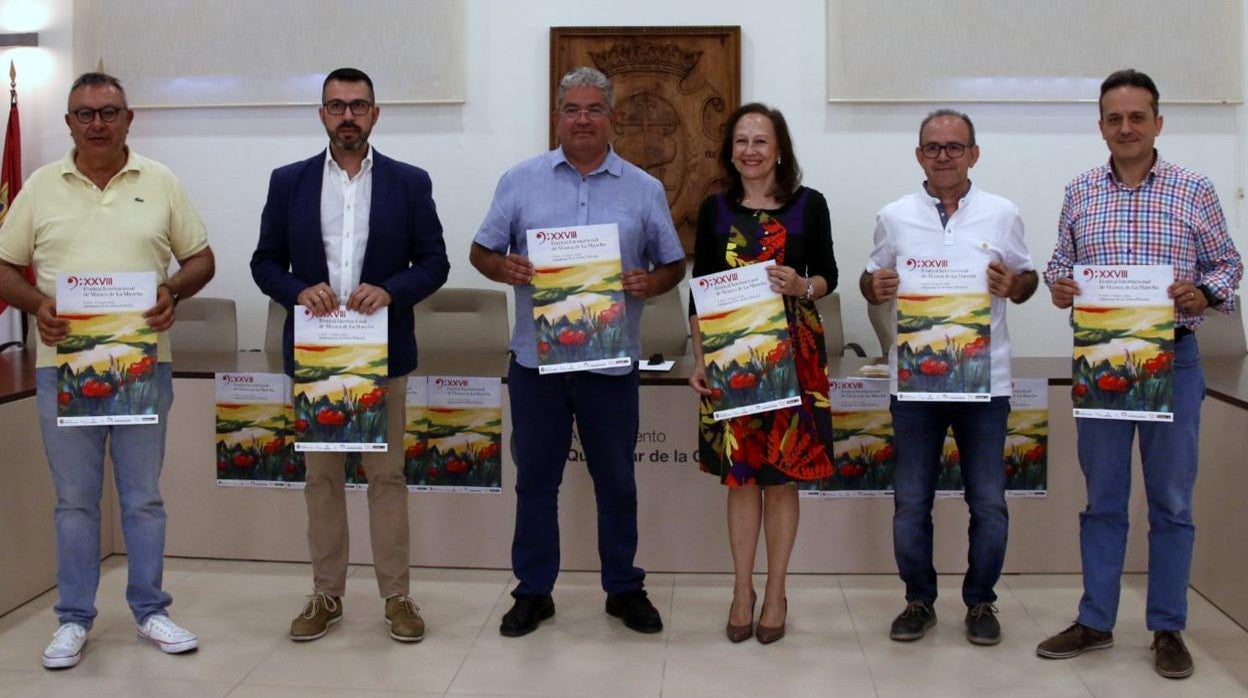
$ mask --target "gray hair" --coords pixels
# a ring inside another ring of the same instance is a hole
[[[69,91],[69,97],[80,88],[88,86],[110,86],[114,88],[121,94],[124,107],[126,103],[125,91],[120,82],[116,77],[100,72],[89,72],[84,73],[74,80]]]
[[[919,131],[920,145],[922,140],[922,131],[933,119],[944,117],[952,117],[960,119],[967,125],[969,132],[969,141],[968,146],[972,146],[976,145],[975,134],[975,129],[970,117],[966,114],[957,110],[948,108],[942,108],[931,112],[925,117],[921,123]]]
[[[556,109],[562,107],[567,91],[575,87],[587,86],[599,88],[603,93],[608,107],[614,107],[614,97],[612,84],[605,74],[594,68],[586,66],[578,66],[566,73],[560,80],[556,94]]]

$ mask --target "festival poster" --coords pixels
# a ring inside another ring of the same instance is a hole
[[[295,306],[293,407],[297,426],[295,448],[299,451],[374,452],[387,450],[386,429],[386,383],[388,368],[388,339],[387,308],[367,315],[343,307],[319,318],[302,306]]]
[[[496,377],[430,376],[428,380],[424,424],[423,440],[411,442],[424,444],[415,452],[420,458],[407,461],[416,467],[409,474],[409,489],[415,491],[463,492],[474,493],[502,493],[502,432],[501,379]]]
[[[798,484],[801,496],[828,498],[839,497],[892,496],[895,467],[895,439],[889,406],[888,381],[847,377],[832,379],[829,397],[833,416],[835,473],[828,478]],[[1007,419],[1007,432],[1003,456],[1006,497],[1044,497],[1047,487],[1047,438],[1048,434],[1047,379],[1014,379],[1012,386],[1011,411]],[[938,456],[936,497],[962,497],[964,488],[960,454],[951,430],[945,436]]]
[[[1011,411],[1008,417],[1005,450],[1006,496],[1044,496],[1047,490],[1048,397],[1048,379],[1036,379],[1014,378],[1012,382]]]
[[[800,497],[841,497],[892,496],[895,452],[890,405],[890,388],[888,379],[867,379],[856,377],[831,379],[829,395],[833,424],[833,440],[834,471],[828,478],[798,483]]]
[[[1074,333],[1072,397],[1075,417],[1145,421],[1173,421],[1174,302],[1168,295],[1168,288],[1174,281],[1172,267],[1168,265],[1077,266],[1073,272],[1081,292],[1075,298],[1073,312]]]
[[[571,227],[527,230],[527,254],[534,266],[532,301],[540,374],[631,366],[619,245],[618,226],[612,223]]]
[[[428,405],[428,389],[429,381],[427,376],[409,376],[407,383],[405,401],[405,426],[403,443],[404,449],[404,470],[406,482],[410,488],[418,484],[426,474],[428,458]]]
[[[294,450],[294,425],[290,379],[281,373],[219,373],[215,375],[216,469],[218,486],[303,487],[306,469],[303,454]]]
[[[1006,497],[1044,497],[1047,490],[1047,440],[1048,434],[1047,379],[1014,379],[1012,383],[1011,410],[1007,418],[1006,437],[1003,458],[1006,479],[1005,491]],[[951,429],[946,435],[940,458],[939,474],[937,480],[937,497],[963,497],[965,486],[960,455]]]
[[[791,348],[786,314],[781,296],[771,289],[766,270],[775,263],[767,261],[691,279],[690,284],[696,306],[707,378],[715,405],[712,416],[716,421],[798,405],[801,400]]]
[[[58,377],[57,426],[144,424],[158,423],[157,332],[146,324],[143,314],[157,303],[157,281],[155,272],[110,273],[57,275],[56,303],[58,317],[69,320],[69,335],[55,347]]]
[[[896,363],[897,369],[897,396],[899,400],[932,401],[987,401],[991,399],[991,299],[987,283],[987,255],[972,255],[968,260],[937,257],[904,259],[898,268]]]

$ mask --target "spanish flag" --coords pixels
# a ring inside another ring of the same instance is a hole
[[[6,132],[2,160],[0,160],[0,226],[7,215],[10,205],[22,187],[20,122],[15,80],[15,68],[11,62],[10,72],[11,84],[11,93],[10,110]],[[33,268],[27,267],[25,274],[28,281],[34,282]],[[7,304],[0,300],[0,313],[7,309]]]

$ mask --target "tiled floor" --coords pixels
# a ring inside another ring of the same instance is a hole
[[[242,698],[384,696],[856,696],[909,698],[947,696],[1130,696],[1248,696],[1248,634],[1193,591],[1187,637],[1198,671],[1187,681],[1169,681],[1154,674],[1143,619],[1143,577],[1127,578],[1115,648],[1062,662],[1035,657],[1035,644],[1069,624],[1081,590],[1077,576],[1006,576],[998,589],[1005,640],[997,647],[974,647],[964,640],[958,578],[942,576],[938,626],[920,643],[900,644],[887,639],[887,625],[903,605],[900,582],[890,576],[793,576],[789,583],[790,617],[788,637],[771,646],[729,644],[722,634],[731,587],[728,575],[650,575],[648,589],[665,618],[666,632],[648,637],[633,633],[605,614],[596,573],[563,573],[556,589],[557,616],[525,639],[499,637],[497,625],[510,604],[511,575],[503,571],[414,569],[414,594],[430,627],[425,642],[405,646],[387,639],[370,567],[352,569],[344,621],[320,641],[295,645],[284,636],[290,619],[299,608],[311,574],[305,564],[169,559],[165,583],[174,596],[173,617],[200,635],[201,650],[185,656],[166,656],[137,638],[124,601],[125,557],[107,559],[99,597],[100,614],[80,666],[53,673],[40,668],[39,654],[54,628],[52,591],[0,619],[0,698],[76,696],[228,696]]]

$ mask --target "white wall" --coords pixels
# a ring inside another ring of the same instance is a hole
[[[789,119],[808,184],[824,192],[830,201],[848,338],[869,346],[873,338],[855,282],[869,249],[876,209],[919,185],[922,174],[912,155],[918,121],[936,105],[828,105],[824,99],[824,0],[784,0],[766,7],[743,0],[700,1],[633,0],[625,5],[601,0],[526,2],[467,0],[467,103],[461,106],[385,106],[372,138],[377,149],[430,170],[452,262],[450,286],[488,286],[466,262],[470,240],[487,207],[497,178],[510,165],[547,147],[548,27],[588,25],[740,25],[742,29],[742,97],[779,106]],[[240,343],[244,348],[261,346],[265,302],[250,280],[247,263],[254,245],[269,172],[276,166],[312,155],[326,143],[314,109],[275,107],[140,111],[129,138],[135,149],[169,165],[179,174],[206,221],[218,260],[218,275],[204,293],[237,299],[240,310]],[[1078,172],[1104,162],[1108,154],[1096,131],[1096,105],[996,105],[964,105],[975,121],[983,155],[971,176],[981,187],[1013,199],[1023,210],[1034,259],[1042,266],[1052,251],[1063,185]],[[1239,248],[1248,251],[1244,206],[1234,195],[1243,182],[1241,135],[1246,128],[1240,107],[1167,107],[1161,85],[1166,128],[1158,144],[1164,157],[1210,175],[1220,192]],[[34,3],[50,11],[50,24],[41,31],[40,42],[53,67],[43,83],[22,89],[25,172],[62,155],[70,143],[62,123],[64,93],[71,79],[72,0],[41,0]],[[1070,350],[1066,316],[1052,307],[1043,293],[1024,306],[1010,309],[1010,325],[1017,356],[1064,355]],[[1112,59],[1114,37],[1107,37],[1105,73],[1121,67]],[[367,50],[362,49],[358,67],[369,70]],[[5,7],[23,0],[0,0],[0,22]],[[388,86],[378,84],[378,94],[384,101]]]

